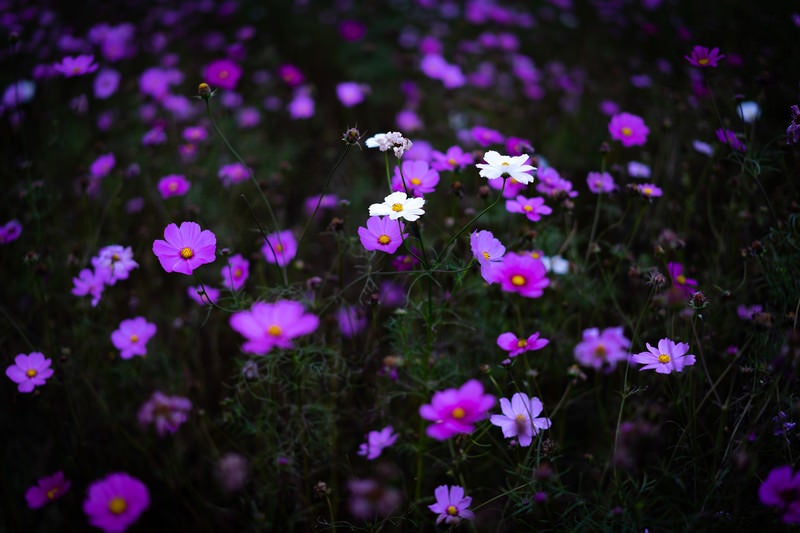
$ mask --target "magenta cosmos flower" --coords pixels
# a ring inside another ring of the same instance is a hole
[[[691,278],[687,278],[684,274],[684,268],[681,263],[673,262],[669,262],[667,266],[668,273],[673,282],[673,287],[682,292],[685,297],[688,298],[694,293],[698,284],[697,280]]]
[[[434,150],[431,154],[432,156],[431,167],[438,171],[451,171],[463,168],[474,163],[474,157],[469,153],[465,153],[461,147],[457,146],[452,146],[444,153]]]
[[[393,191],[405,191],[417,197],[421,197],[425,194],[433,192],[440,179],[439,172],[431,168],[426,161],[414,160],[403,161],[401,167],[395,167],[394,175],[392,181],[392,187]]]
[[[528,198],[519,194],[514,200],[506,200],[506,210],[511,213],[519,213],[523,214],[531,221],[535,222],[541,220],[542,215],[548,215],[552,213],[552,208],[544,204],[545,200],[541,197]]]
[[[25,496],[27,504],[30,509],[37,509],[52,501],[61,497],[70,489],[71,481],[65,479],[62,471],[59,471],[52,475],[38,479],[37,484],[27,490]]]
[[[367,442],[361,444],[357,453],[361,456],[365,456],[367,460],[373,460],[379,457],[384,449],[394,444],[398,437],[393,431],[393,426],[387,426],[379,431],[370,431],[367,436]]]
[[[717,138],[720,143],[729,145],[733,149],[742,152],[746,152],[746,145],[740,141],[737,135],[734,131],[722,128],[720,128],[714,131]]]
[[[98,179],[107,176],[114,167],[116,162],[113,152],[99,156],[90,166],[90,172],[91,176]]]
[[[91,306],[96,307],[100,300],[106,284],[107,274],[90,269],[82,269],[78,277],[73,277],[73,285],[72,294],[77,296],[92,295]]]
[[[500,403],[502,415],[491,415],[490,422],[501,429],[505,438],[517,438],[520,446],[527,447],[531,445],[533,437],[537,435],[539,431],[548,429],[551,425],[550,419],[538,416],[543,410],[542,402],[537,397],[529,398],[527,394],[519,392],[512,395],[511,399],[501,398]]]
[[[192,408],[192,403],[188,398],[177,396],[168,396],[159,391],[155,391],[149,400],[141,406],[137,414],[137,420],[143,426],[153,424],[159,437],[163,437],[167,433],[175,433],[180,426],[188,419],[188,415]]]
[[[598,328],[590,328],[583,331],[582,341],[574,348],[574,355],[580,365],[610,372],[614,370],[618,362],[627,360],[630,341],[624,336],[623,327],[606,328],[601,333]]]
[[[8,244],[18,239],[22,231],[22,225],[18,220],[14,219],[0,226],[0,244]]]
[[[627,147],[645,144],[649,133],[649,129],[641,117],[627,113],[620,113],[612,117],[608,125],[608,129],[612,139],[620,141],[623,146]]]
[[[790,464],[772,469],[759,488],[758,495],[762,504],[778,508],[782,514],[783,523],[795,524],[800,523],[800,473],[794,473]]]
[[[93,482],[89,487],[86,499],[82,505],[91,525],[109,533],[118,533],[123,532],[138,519],[141,514],[149,507],[150,501],[148,489],[144,483],[126,473],[112,473],[103,479]]]
[[[218,172],[218,176],[226,188],[238,183],[245,181],[249,178],[249,173],[247,168],[239,162],[226,165],[223,165]]]
[[[636,184],[633,188],[642,196],[646,198],[651,198],[662,197],[663,193],[662,189],[658,187],[653,184]]]
[[[220,292],[218,289],[212,287],[200,286],[196,286],[192,287],[188,287],[187,292],[188,296],[199,305],[210,305],[214,303],[218,300]]]
[[[453,486],[441,485],[436,488],[434,492],[437,502],[428,506],[431,511],[438,514],[436,522],[438,524],[444,521],[447,524],[458,524],[462,519],[471,520],[474,518],[474,513],[467,508],[471,505],[472,498],[464,495],[466,494],[462,486]]]
[[[481,275],[487,282],[491,283],[490,276],[491,269],[496,265],[500,264],[506,252],[506,248],[490,231],[484,230],[472,232],[470,239],[470,244],[473,257],[478,261],[481,266]]]
[[[163,199],[175,196],[184,196],[189,189],[191,185],[184,175],[172,174],[160,178],[157,187]]]
[[[290,230],[285,230],[267,235],[266,241],[262,247],[261,251],[268,263],[276,264],[282,267],[286,265],[296,256],[297,250],[297,242]]]
[[[512,254],[505,255],[500,263],[492,267],[489,276],[489,283],[500,283],[503,291],[510,292],[516,292],[525,297],[532,298],[537,298],[543,295],[543,289],[549,285],[549,280],[546,276],[546,269],[541,259],[536,259],[526,255]]]
[[[242,346],[243,351],[263,356],[275,347],[287,349],[293,346],[292,339],[311,333],[316,330],[319,324],[318,316],[305,312],[300,302],[281,300],[273,304],[261,302],[254,303],[250,310],[234,313],[230,319],[230,326],[248,340]]]
[[[693,66],[704,68],[713,67],[717,67],[719,61],[726,57],[724,54],[720,54],[718,48],[711,49],[697,45],[692,48],[691,54],[683,57]]]
[[[91,73],[98,69],[98,65],[94,61],[94,55],[80,55],[76,56],[67,56],[62,59],[61,62],[53,64],[53,68],[56,72],[60,73],[65,77],[71,77],[83,75]]]
[[[650,370],[654,369],[657,373],[666,374],[674,372],[681,372],[684,367],[694,365],[696,357],[692,354],[687,354],[690,346],[686,343],[676,343],[667,338],[663,338],[658,343],[657,348],[655,348],[648,343],[646,345],[648,351],[632,355],[631,360],[636,363],[644,365],[640,370]]]
[[[221,59],[212,62],[205,67],[204,72],[204,81],[213,87],[219,87],[223,89],[230,90],[235,89],[243,70],[234,62],[228,59]]]
[[[235,254],[228,259],[227,265],[222,268],[221,273],[223,286],[233,291],[237,291],[242,287],[249,276],[249,262],[240,254]]]
[[[149,340],[157,331],[156,325],[148,322],[144,317],[136,317],[136,318],[124,320],[120,323],[119,328],[111,333],[111,340],[114,345],[120,352],[120,356],[124,359],[129,359],[136,355],[141,356],[145,356],[147,352],[146,344]]]
[[[541,337],[538,331],[526,338],[519,338],[514,334],[510,332],[505,332],[498,336],[497,340],[497,344],[500,348],[509,352],[509,357],[515,357],[524,352],[539,350],[546,346],[550,341]]]
[[[392,220],[388,217],[374,216],[367,219],[366,227],[358,227],[358,234],[364,248],[369,251],[376,250],[392,254],[400,247],[407,235],[406,233],[401,233],[401,223],[397,220]]]
[[[36,386],[40,386],[45,384],[47,379],[53,375],[54,371],[50,366],[52,361],[44,356],[41,352],[33,352],[27,355],[25,354],[18,354],[15,358],[15,363],[6,368],[6,374],[11,380],[18,384],[18,391],[22,393],[29,393],[33,391]]]
[[[422,418],[434,422],[427,428],[426,433],[431,437],[438,440],[445,440],[459,434],[468,434],[473,431],[475,423],[486,418],[488,411],[495,403],[495,397],[484,393],[483,385],[478,381],[474,379],[468,381],[459,389],[452,388],[437,392],[433,395],[431,403],[420,406],[419,413]]]
[[[590,172],[587,176],[587,184],[591,192],[597,194],[612,192],[616,187],[612,176],[606,172]]]
[[[166,272],[176,272],[189,275],[201,265],[214,262],[216,249],[216,235],[209,230],[202,230],[196,222],[182,222],[179,228],[175,223],[169,224],[164,231],[164,240],[157,239],[153,242],[152,251],[158,258],[162,266]]]

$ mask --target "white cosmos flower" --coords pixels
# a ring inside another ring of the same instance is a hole
[[[525,163],[529,160],[529,156],[525,154],[518,156],[512,156],[502,155],[493,150],[485,152],[484,157],[486,164],[480,163],[475,165],[480,169],[479,175],[490,180],[497,179],[504,176],[507,176],[523,184],[533,183],[534,178],[529,172],[537,169]]]
[[[391,220],[396,220],[402,218],[408,221],[415,221],[426,212],[422,208],[425,202],[424,198],[408,198],[405,192],[395,192],[385,197],[384,203],[378,203],[370,205],[369,210],[370,216],[389,216]]]
[[[761,113],[759,105],[754,101],[742,101],[737,108],[738,114],[743,121],[750,124],[760,117]]]

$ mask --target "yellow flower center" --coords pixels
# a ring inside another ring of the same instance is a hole
[[[709,63],[709,59],[707,58],[702,58],[696,61],[701,65],[705,65]]]
[[[378,243],[382,245],[386,245],[390,243],[391,239],[388,235],[384,234],[383,234],[378,237]]]
[[[226,79],[229,75],[229,74],[227,70],[222,70],[221,72],[220,70],[219,77],[221,79]]]
[[[682,285],[686,283],[686,279],[685,276],[681,275],[677,275],[676,278],[677,283]]]
[[[61,491],[60,488],[56,487],[47,491],[46,495],[49,500],[53,500]]]
[[[28,378],[32,378],[36,376],[38,373],[36,370],[31,368],[26,371],[26,375]]]
[[[531,258],[538,259],[540,258],[540,254],[538,252],[534,251],[529,254]]]
[[[482,254],[484,258],[488,260],[490,259],[490,255],[487,251],[483,251]]]
[[[645,195],[649,196],[653,193],[653,189],[650,187],[644,187],[642,190]]]
[[[526,418],[524,414],[520,413],[521,414],[516,415],[515,419],[517,423],[521,423],[526,421]]]
[[[276,337],[281,335],[282,333],[282,329],[277,325],[273,324],[267,329],[267,333],[272,336]]]
[[[632,132],[631,128],[628,127],[624,127],[621,129],[621,133],[626,137],[631,135],[632,133]]]
[[[185,247],[180,250],[180,255],[183,259],[187,260],[191,259],[194,255],[194,251],[190,248],[189,247]]]
[[[170,182],[168,186],[169,191],[175,191],[177,188],[177,183],[173,181],[174,182]]]
[[[421,180],[418,178],[413,178],[410,180],[413,185],[418,186],[421,184]]]
[[[526,347],[527,345],[527,340],[525,339],[519,339],[517,342],[517,346],[520,348]]]
[[[284,248],[282,245],[283,244],[278,243],[275,247],[275,251],[279,253],[283,252]]]
[[[465,417],[466,414],[463,408],[459,407],[457,407],[453,409],[451,414],[453,418],[457,419],[461,419]]]
[[[521,275],[513,275],[511,279],[511,283],[515,286],[520,286],[524,285],[526,281],[524,277]]]
[[[452,166],[456,166],[457,162],[456,161],[454,158],[449,158],[447,161],[448,164]]]
[[[501,166],[509,166],[510,164],[509,162],[505,161],[501,163]]]
[[[453,505],[449,505],[446,509],[446,513],[451,516],[456,516],[458,513],[458,509]]]
[[[396,203],[392,205],[391,209],[396,212],[399,212],[403,210],[403,204],[399,203]]]
[[[523,208],[523,209],[525,212],[529,212],[533,210],[533,207],[530,205],[525,205]]]
[[[130,342],[134,343],[138,342],[139,338],[138,335],[134,334],[130,335]]]
[[[663,353],[658,356],[658,362],[664,364],[669,363],[671,359],[669,355]]]
[[[125,500],[121,497],[114,497],[109,501],[108,508],[114,515],[119,515],[124,512],[127,508],[127,504]]]
[[[116,262],[120,260],[120,256],[118,254],[114,253],[111,257],[111,261],[112,263]]]
[[[594,354],[598,359],[600,359],[605,358],[607,354],[607,350],[603,344],[599,344],[595,347]]]
[[[601,179],[597,179],[596,181],[595,179],[595,186],[599,188],[600,187],[601,187],[603,183]]]

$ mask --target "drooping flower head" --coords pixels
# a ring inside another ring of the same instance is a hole
[[[623,112],[612,117],[607,127],[612,139],[620,141],[624,147],[636,146],[645,144],[649,133],[649,129],[641,117],[628,113]]]
[[[113,473],[102,479],[94,482],[89,487],[86,499],[82,505],[91,525],[103,530],[107,533],[122,533],[132,524],[137,521],[140,515],[148,508],[150,503],[149,492],[145,484],[126,473]]]
[[[695,362],[695,356],[691,354],[687,354],[690,346],[686,343],[677,343],[667,338],[663,338],[658,342],[657,349],[646,342],[647,351],[632,355],[631,360],[636,363],[644,365],[640,370],[654,370],[658,373],[667,374],[674,372],[680,372],[687,366],[692,366]]]
[[[192,408],[192,403],[188,398],[177,396],[168,396],[159,391],[155,391],[147,402],[142,405],[137,414],[137,421],[143,426],[153,424],[159,437],[163,437],[167,433],[175,433],[180,426],[188,419],[188,415]]]
[[[381,431],[370,431],[367,436],[367,441],[361,444],[357,453],[361,456],[365,456],[367,460],[373,460],[379,457],[384,449],[394,444],[398,437],[394,432],[392,425],[384,427]]]
[[[683,57],[692,65],[703,68],[717,67],[720,60],[726,57],[724,54],[720,54],[718,48],[711,49],[697,45],[692,48],[691,54]]]
[[[376,134],[365,141],[365,146],[369,148],[377,148],[382,152],[386,152],[391,148],[398,159],[413,146],[413,142],[405,137],[399,132],[389,132]]]
[[[518,195],[515,200],[506,200],[506,210],[511,213],[520,213],[525,215],[527,219],[533,222],[539,221],[543,215],[548,215],[552,213],[552,208],[544,204],[545,199],[541,197],[528,198],[522,195]]]
[[[549,280],[546,275],[546,269],[540,259],[536,259],[529,256],[512,253],[505,255],[500,263],[493,266],[489,273],[489,283],[500,283],[503,291],[510,292],[516,292],[525,297],[532,298],[537,298],[543,295],[543,289],[549,286]]]
[[[513,178],[518,182],[524,184],[528,184],[533,182],[534,178],[531,172],[536,170],[536,167],[526,164],[529,159],[528,155],[524,154],[517,156],[502,155],[492,149],[484,154],[484,159],[485,163],[479,163],[475,166],[480,169],[479,175],[490,180],[506,177]]]
[[[474,379],[468,381],[458,389],[452,388],[437,392],[433,395],[431,403],[420,406],[419,413],[422,418],[434,422],[427,428],[426,433],[431,437],[438,440],[445,440],[459,434],[468,434],[473,431],[475,423],[486,418],[488,411],[495,403],[494,395],[484,394],[483,385],[478,381]]]
[[[697,280],[691,278],[687,278],[684,274],[684,268],[681,263],[673,262],[669,262],[667,266],[668,273],[673,282],[673,287],[681,292],[685,298],[690,298],[695,291],[698,284]]]
[[[758,493],[761,503],[765,505],[778,508],[782,515],[783,523],[794,524],[800,523],[800,472],[794,473],[791,465],[785,465],[771,470],[766,478],[759,487]]]
[[[402,244],[403,240],[407,237],[407,233],[401,233],[401,228],[400,224],[397,220],[393,220],[389,217],[374,216],[367,219],[366,227],[358,227],[358,234],[362,244],[367,251],[378,250],[392,255]]]
[[[395,167],[394,174],[392,180],[392,190],[407,192],[417,197],[421,197],[425,194],[433,192],[440,179],[438,171],[431,168],[426,161],[416,160],[405,160],[400,167]]]
[[[549,339],[540,338],[539,332],[536,332],[526,338],[518,338],[513,332],[506,332],[499,335],[496,342],[500,348],[507,351],[509,357],[513,358],[526,351],[533,351],[542,349],[549,343]]]
[[[59,498],[69,491],[71,485],[71,481],[65,479],[62,471],[59,471],[50,476],[46,476],[38,480],[36,485],[30,487],[26,492],[25,496],[27,505],[31,509],[37,509]]]
[[[273,304],[261,302],[254,303],[250,310],[242,311],[233,314],[230,319],[230,326],[248,340],[241,346],[243,351],[259,355],[264,355],[276,347],[286,349],[293,347],[292,340],[297,337],[311,333],[316,330],[319,324],[318,316],[306,312],[299,302],[284,300],[279,300]]]
[[[147,353],[147,342],[155,335],[157,328],[155,324],[149,322],[143,317],[138,317],[121,321],[118,329],[111,333],[111,340],[114,345],[120,352],[120,356],[124,359],[129,359],[135,356],[145,356]]]
[[[550,419],[538,416],[543,410],[542,402],[536,397],[530,398],[524,392],[519,392],[512,395],[511,399],[501,398],[500,403],[502,415],[492,415],[489,420],[492,424],[501,428],[505,438],[517,438],[520,446],[526,447],[531,445],[533,437],[537,435],[539,431],[548,429],[551,425]]]
[[[41,352],[33,352],[29,354],[18,354],[15,358],[15,363],[6,368],[6,375],[18,385],[18,391],[22,393],[29,393],[33,391],[35,387],[44,385],[47,379],[53,375],[54,371],[50,366],[52,361],[44,356]]]
[[[631,343],[624,335],[623,327],[610,327],[600,332],[598,328],[591,328],[584,330],[582,340],[574,349],[575,358],[580,365],[605,371],[607,373],[613,371],[616,367],[617,363],[628,359],[628,349]]]
[[[487,282],[491,283],[490,278],[490,270],[501,262],[506,252],[505,246],[489,231],[485,230],[473,232],[470,237],[470,244],[473,257],[478,261],[481,266],[481,275]]]
[[[189,275],[197,268],[205,264],[214,262],[216,250],[216,235],[209,230],[202,230],[196,222],[182,222],[179,228],[175,223],[170,223],[164,230],[164,240],[158,239],[153,242],[152,251],[158,258],[161,265],[166,272],[177,272],[182,274]]]
[[[387,216],[392,220],[396,220],[402,218],[409,221],[415,221],[426,212],[422,208],[425,203],[424,198],[409,198],[405,192],[394,192],[386,196],[383,203],[376,203],[369,206],[369,213],[371,217],[380,216]]]
[[[297,252],[297,242],[291,230],[285,230],[267,235],[266,241],[262,247],[261,251],[267,262],[273,264],[283,267],[293,260]]]
[[[460,523],[462,519],[470,520],[474,519],[474,513],[468,509],[473,498],[466,496],[463,487],[456,485],[452,486],[442,485],[435,489],[434,494],[436,498],[436,502],[428,506],[431,511],[438,514],[436,524],[443,522],[454,525]]]
[[[249,261],[240,254],[236,254],[228,258],[228,264],[221,269],[222,285],[233,291],[238,291],[244,284],[249,276]]]

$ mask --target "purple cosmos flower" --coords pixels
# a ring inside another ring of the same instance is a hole
[[[657,373],[666,374],[674,372],[681,372],[684,367],[693,365],[695,362],[695,355],[685,353],[690,349],[688,343],[676,343],[666,337],[659,341],[656,349],[646,342],[647,351],[632,355],[631,360],[636,363],[644,365],[639,371],[655,369]]]
[[[408,160],[403,162],[401,166],[395,167],[394,174],[392,181],[392,187],[393,191],[405,191],[417,197],[421,197],[425,194],[433,192],[440,179],[438,171],[431,168],[426,161],[416,160]]]
[[[106,284],[106,274],[99,272],[99,273],[92,269],[82,269],[77,278],[73,278],[73,285],[72,294],[78,296],[83,296],[88,294],[92,296],[91,306],[96,307],[100,300]]]
[[[683,273],[684,269],[683,265],[681,263],[673,262],[668,262],[667,269],[669,274],[673,282],[673,287],[674,287],[682,292],[686,298],[691,297],[695,290],[693,287],[697,287],[698,283],[695,279],[685,277]]]
[[[249,275],[249,262],[239,254],[229,257],[227,265],[222,268],[221,273],[223,280],[222,285],[233,291],[237,291],[243,286]]]
[[[444,521],[447,524],[458,524],[463,519],[470,520],[474,519],[474,513],[468,509],[473,498],[465,496],[464,488],[456,485],[452,486],[442,485],[436,488],[434,492],[437,502],[427,507],[433,512],[438,514],[436,522],[438,524]]]
[[[191,299],[200,305],[210,305],[218,300],[219,296],[219,290],[213,287],[201,286],[187,287],[187,293]]]
[[[18,391],[22,393],[29,393],[33,391],[36,386],[41,386],[45,384],[47,379],[53,375],[54,371],[50,366],[52,361],[44,356],[41,352],[33,352],[29,354],[18,354],[15,358],[15,363],[6,368],[6,374],[11,380],[18,384]]]
[[[93,257],[91,261],[97,275],[101,276],[107,285],[113,285],[119,280],[127,279],[132,270],[138,268],[138,264],[133,258],[132,248],[119,245],[110,245],[102,248],[99,252],[97,256]]]
[[[598,328],[590,328],[583,331],[582,341],[574,348],[574,355],[580,365],[610,372],[616,368],[617,362],[628,360],[628,350],[631,341],[624,336],[623,327],[606,328],[601,333]]]
[[[616,187],[612,176],[606,172],[589,172],[587,179],[587,184],[591,192],[597,194],[612,192]]]
[[[0,244],[8,244],[18,239],[22,231],[22,225],[18,220],[14,219],[0,226]]]
[[[365,456],[367,460],[373,460],[379,457],[384,449],[394,444],[399,435],[393,433],[393,427],[390,425],[379,431],[370,431],[367,436],[367,442],[361,444],[358,451],[358,455]]]
[[[573,184],[568,180],[562,179],[558,172],[552,167],[547,167],[537,172],[538,182],[536,186],[537,192],[553,197],[565,196],[571,198],[578,196],[578,192],[572,190]]]
[[[25,496],[27,504],[30,509],[35,509],[43,507],[46,504],[59,498],[69,491],[71,485],[71,481],[65,479],[62,471],[59,471],[50,476],[46,476],[38,480],[36,485],[32,486],[26,491]]]
[[[763,306],[756,304],[751,306],[741,305],[737,306],[737,315],[740,319],[745,320],[752,320],[756,314],[763,312]]]
[[[208,133],[207,129],[203,126],[191,126],[185,128],[182,133],[182,137],[188,142],[197,143],[204,141],[208,138]]]
[[[296,90],[295,91],[292,98],[287,107],[289,114],[292,119],[307,119],[313,117],[315,110],[315,103],[310,93],[307,89],[301,87]]]
[[[297,242],[290,230],[286,230],[267,235],[266,242],[262,247],[261,251],[268,263],[277,264],[282,267],[288,264],[295,256],[297,252]]]
[[[512,395],[511,400],[504,398],[499,399],[502,415],[495,414],[490,417],[491,424],[500,427],[505,438],[517,438],[520,446],[527,447],[531,445],[533,437],[537,435],[539,431],[548,429],[551,425],[550,419],[543,417],[537,418],[544,408],[538,397],[529,398],[527,394],[519,392]]]
[[[532,298],[537,298],[543,295],[543,289],[549,285],[549,280],[546,276],[546,268],[540,259],[533,258],[528,255],[506,254],[500,263],[491,268],[489,275],[489,283],[500,283],[503,291],[510,292],[516,292],[525,297]]]
[[[434,393],[431,403],[420,406],[419,413],[422,418],[434,422],[427,428],[426,433],[431,437],[438,440],[445,440],[459,434],[468,434],[473,431],[475,423],[486,418],[488,410],[495,404],[495,397],[484,393],[483,385],[478,381],[473,379],[468,381],[459,389],[452,388]]]
[[[720,128],[714,131],[717,138],[720,143],[729,145],[731,149],[742,152],[746,152],[746,145],[739,140],[736,133],[731,130]]]
[[[247,168],[239,162],[222,166],[218,172],[218,176],[226,187],[245,181],[249,178],[249,173]]]
[[[167,141],[167,136],[165,130],[161,125],[158,125],[153,128],[147,131],[142,137],[142,144],[146,146],[151,146],[163,144]]]
[[[291,87],[296,87],[302,84],[305,79],[300,69],[293,65],[289,64],[284,64],[278,68],[278,75],[285,83]]]
[[[800,523],[800,473],[794,473],[790,464],[772,469],[759,488],[758,495],[762,504],[778,508],[782,514],[783,523],[795,524]]]
[[[663,193],[662,189],[658,187],[653,184],[637,184],[632,188],[637,192],[644,197],[649,198],[662,197]]]
[[[519,338],[514,334],[510,332],[505,332],[498,336],[496,343],[500,348],[509,352],[508,356],[512,358],[517,356],[523,352],[530,351],[540,350],[549,343],[549,339],[540,338],[540,332],[535,332],[527,338]]]
[[[230,90],[234,90],[242,74],[242,69],[234,62],[228,59],[221,59],[212,62],[205,67],[204,72],[204,81],[213,87],[219,87],[223,89]]]
[[[165,240],[158,239],[153,242],[152,251],[158,258],[162,267],[167,272],[176,272],[188,275],[201,265],[214,262],[216,250],[216,236],[209,230],[202,230],[196,222],[182,222],[179,228],[175,223],[171,223],[165,228],[164,233]]]
[[[80,55],[78,56],[66,56],[58,63],[53,64],[53,68],[56,72],[60,73],[65,77],[70,77],[79,76],[91,73],[98,69],[98,65],[94,61],[94,55]]]
[[[367,320],[362,311],[356,306],[343,306],[337,310],[336,317],[340,332],[344,337],[351,338],[361,332],[367,326]]]
[[[506,253],[506,249],[500,241],[494,237],[492,233],[486,230],[480,230],[472,233],[470,237],[470,244],[473,256],[477,260],[481,266],[481,275],[487,282],[491,283],[490,278],[490,272],[493,267],[501,262],[503,257]]]
[[[321,210],[328,209],[332,209],[338,206],[340,201],[338,196],[334,194],[324,194],[322,195],[315,195],[307,198],[304,203],[304,213],[310,217],[314,215],[315,209],[317,215],[321,215]]]
[[[292,339],[314,332],[320,323],[317,316],[305,312],[303,306],[299,302],[284,300],[280,300],[273,304],[258,302],[254,303],[250,310],[234,313],[230,319],[230,326],[248,340],[242,346],[243,351],[263,356],[275,347],[287,349],[293,346]]]
[[[431,167],[438,171],[450,171],[463,168],[474,163],[474,159],[471,153],[466,153],[458,146],[452,146],[444,153],[437,151],[432,151],[432,156]]]
[[[113,153],[109,153],[100,156],[92,163],[89,170],[92,177],[98,179],[102,178],[108,175],[115,165],[115,157]]]
[[[137,414],[137,421],[143,426],[153,424],[159,437],[163,437],[167,433],[175,433],[180,426],[188,419],[188,415],[192,408],[192,403],[188,398],[177,396],[168,396],[159,391],[155,391],[147,402],[142,405]]]
[[[183,196],[189,189],[191,185],[184,175],[172,174],[160,178],[157,187],[163,199],[175,196]]]
[[[499,131],[481,126],[475,126],[469,131],[472,137],[480,146],[485,147],[495,144],[502,144],[505,140],[505,138]]]
[[[531,222],[539,221],[543,215],[548,215],[552,213],[552,209],[548,206],[544,205],[545,200],[541,197],[527,198],[519,194],[515,200],[506,200],[506,210],[511,213],[523,213]]]
[[[107,533],[121,533],[137,520],[142,513],[149,507],[150,501],[148,489],[144,483],[126,473],[113,473],[102,479],[94,482],[89,487],[86,499],[82,505],[91,525],[103,530]]]
[[[364,101],[365,96],[370,93],[370,88],[368,85],[350,81],[339,83],[336,87],[336,93],[339,100],[344,107],[352,107]]]
[[[623,146],[627,147],[645,144],[649,133],[649,129],[641,117],[631,114],[623,112],[612,117],[607,127],[612,139],[620,141]]]
[[[695,45],[689,55],[684,57],[691,65],[702,68],[717,67],[719,61],[726,57],[724,54],[720,54],[718,48],[709,49],[703,46]]]
[[[148,322],[144,317],[135,317],[137,318],[123,320],[120,324],[118,329],[111,333],[111,340],[114,345],[120,352],[120,356],[124,359],[129,359],[136,355],[141,356],[145,356],[147,352],[146,345],[149,340],[157,331],[156,325]]]
[[[99,99],[106,99],[112,96],[117,91],[121,76],[119,72],[113,69],[107,68],[102,70],[96,75],[93,85],[95,97]]]

